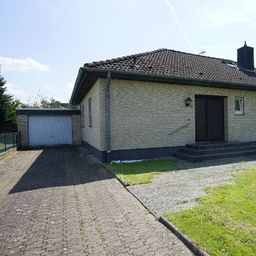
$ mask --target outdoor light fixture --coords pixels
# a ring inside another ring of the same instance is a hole
[[[185,104],[187,107],[191,105],[192,101],[193,100],[189,97],[188,96],[185,100]]]

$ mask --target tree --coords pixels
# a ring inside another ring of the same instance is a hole
[[[53,98],[48,99],[46,96],[39,92],[35,98],[35,100],[31,103],[28,104],[27,107],[38,108],[61,108],[61,102],[56,100]]]
[[[0,74],[0,124],[5,124],[16,123],[16,115],[15,110],[17,106],[18,102],[13,100],[13,98],[12,96],[7,94],[6,91],[7,90],[5,86],[6,82],[2,76]]]

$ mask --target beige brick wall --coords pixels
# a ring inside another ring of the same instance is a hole
[[[104,137],[105,139],[104,132],[105,128],[104,123],[104,80],[100,79],[97,80],[97,81],[84,98],[81,103],[81,107],[84,106],[84,113],[80,113],[82,114],[84,118],[82,118],[83,122],[82,127],[82,139],[83,141],[88,143],[94,147],[100,150],[105,150],[105,142]],[[89,117],[88,102],[89,98],[91,98],[92,116],[92,127],[89,127]]]
[[[231,89],[213,88],[198,86],[188,86],[135,81],[117,80],[111,80],[110,91],[110,99],[111,141],[111,150],[148,148],[163,147],[182,146],[186,144],[195,142],[195,94],[207,95],[226,96],[225,101],[225,139],[231,141],[249,141],[256,140],[256,92]],[[81,103],[84,105],[84,128],[82,128],[82,139],[90,144],[100,150],[105,150],[104,91],[106,79],[99,79],[91,89]],[[244,97],[245,111],[245,115],[235,115],[234,105],[235,97]],[[88,127],[88,99],[92,97],[92,127]],[[189,96],[193,99],[191,107],[186,107],[184,101]]]
[[[21,146],[24,147],[28,147],[28,119],[27,115],[18,115],[17,118],[18,133],[19,131],[21,135]]]
[[[72,141],[73,145],[81,145],[81,138],[82,140],[81,133],[81,119],[80,115],[72,115]]]
[[[227,140],[231,141],[235,140],[244,141],[256,140],[256,92],[194,86],[188,86],[154,83],[134,81],[111,80],[111,140],[112,150],[162,147],[179,146],[195,142],[195,94],[227,96],[225,103],[226,111],[225,135]],[[244,97],[245,111],[245,115],[235,115],[234,106],[235,97]],[[193,100],[192,104],[189,108],[185,106],[184,101],[189,95]]]

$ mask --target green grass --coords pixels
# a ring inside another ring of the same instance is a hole
[[[208,196],[202,197],[198,199],[201,205],[188,210],[176,213],[171,213],[164,215],[168,220],[173,223],[184,233],[188,235],[191,239],[197,243],[207,252],[211,255],[234,256],[256,256],[256,168],[249,168],[248,171],[239,173],[235,179],[235,183],[233,184],[207,190]]]
[[[106,164],[105,166],[113,172],[114,172],[117,177],[121,179],[124,183],[126,183],[130,185],[141,184],[150,183],[155,175],[165,171],[171,171],[177,169],[177,168],[176,164],[170,161],[166,160],[150,160],[148,161],[137,162],[131,163],[118,163]]]
[[[0,143],[0,148],[4,148],[4,144],[2,143]]]

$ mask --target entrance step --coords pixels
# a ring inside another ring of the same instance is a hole
[[[202,143],[188,144],[184,147],[179,150],[175,155],[177,157],[188,161],[195,162],[214,159],[247,156],[255,154],[256,156],[256,140],[251,142],[230,142],[208,143]]]

